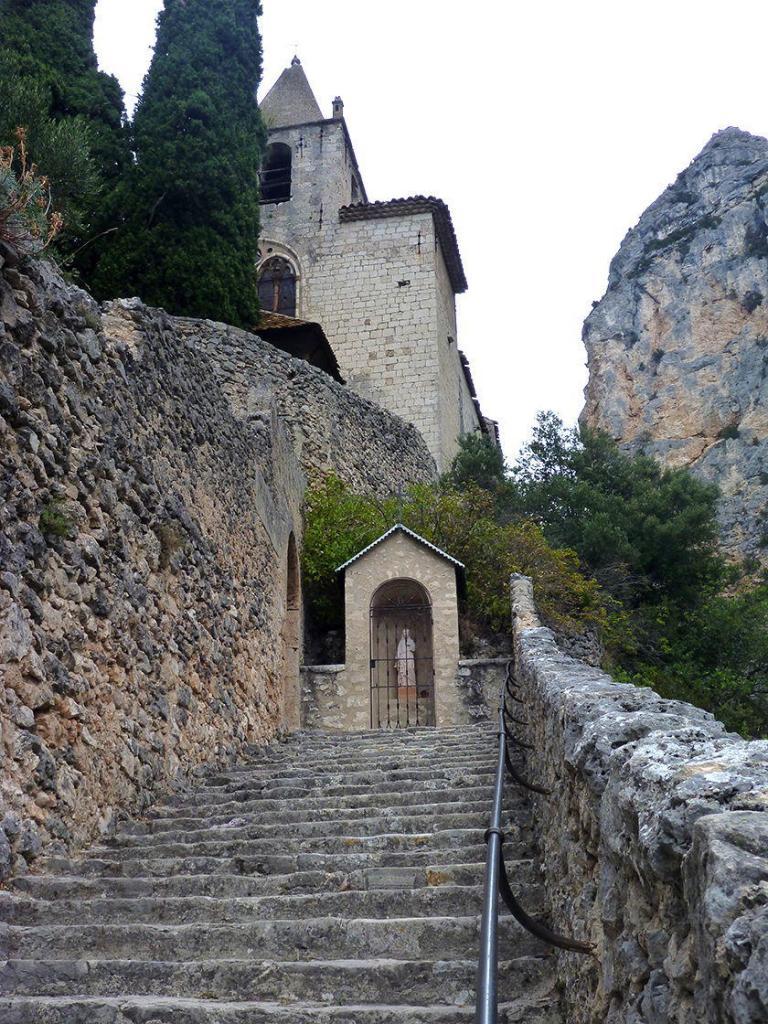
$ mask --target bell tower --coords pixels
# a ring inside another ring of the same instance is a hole
[[[265,96],[260,107],[269,136],[261,174],[261,216],[260,294],[271,311],[321,324],[338,360],[342,376],[354,391],[412,423],[422,433],[441,471],[450,463],[462,434],[488,429],[478,407],[466,361],[457,347],[455,296],[467,287],[455,233],[446,204],[427,195],[369,203],[346,122],[343,99],[335,97],[325,118],[297,56]]]

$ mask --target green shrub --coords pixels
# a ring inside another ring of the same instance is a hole
[[[3,147],[0,151],[0,240],[22,257],[36,256],[45,250],[60,230],[62,223],[60,213],[51,210],[51,196],[48,180],[38,175],[36,165],[28,163],[25,140],[25,131],[20,128],[17,133],[18,147]]]
[[[67,538],[71,537],[73,530],[73,521],[66,511],[63,503],[57,499],[51,499],[42,509],[39,520],[39,527],[44,536],[51,537]]]
[[[744,584],[742,590],[733,593],[714,595],[686,614],[667,617],[664,646],[661,657],[654,662],[640,662],[619,674],[624,680],[651,686],[664,696],[687,701],[711,711],[730,728],[750,737],[768,737],[768,583]]]

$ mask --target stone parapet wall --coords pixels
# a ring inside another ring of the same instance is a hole
[[[314,728],[333,731],[345,731],[355,728],[367,728],[370,721],[370,694],[353,685],[344,664],[302,666],[302,728]],[[475,724],[493,720],[498,713],[500,690],[506,674],[509,658],[459,660],[455,680],[454,721],[449,723],[457,726]]]
[[[317,729],[333,731],[347,731],[350,727],[349,722],[355,715],[354,703],[359,699],[357,693],[351,693],[347,684],[345,664],[336,665],[301,666],[301,725],[303,729]]]
[[[529,753],[526,770],[530,779],[551,788],[551,796],[535,798],[548,894],[558,929],[596,944],[596,958],[560,952],[559,965],[568,1022],[747,1024],[768,1018],[768,742],[747,742],[727,732],[711,715],[690,705],[663,699],[652,691],[617,683],[603,672],[560,652],[550,630],[541,627],[534,606],[531,580],[513,576],[512,595],[517,680],[527,707]]]

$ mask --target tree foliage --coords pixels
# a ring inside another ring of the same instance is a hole
[[[40,80],[19,74],[18,62],[0,51],[0,86],[3,91],[3,103],[0,107],[0,138],[3,146],[13,146],[15,154],[15,171],[21,175],[20,154],[16,143],[20,129],[24,131],[28,158],[47,179],[49,195],[67,228],[60,239],[63,252],[82,243],[80,239],[87,233],[94,206],[98,201],[101,186],[97,164],[92,154],[91,129],[83,117],[57,119],[51,116],[49,98]]]
[[[768,736],[768,583],[762,582],[735,593],[718,594],[703,600],[698,607],[682,613],[677,609],[662,615],[661,641],[655,658],[629,658],[617,666],[617,678],[654,688],[665,697],[688,701],[711,711],[730,728],[748,736]]]
[[[541,414],[531,439],[514,469],[518,513],[532,516],[541,524],[552,543],[574,548],[587,568],[611,594],[632,608],[670,599],[684,608],[697,603],[703,593],[714,593],[724,581],[724,563],[717,549],[716,488],[700,481],[684,470],[665,470],[649,456],[626,456],[607,435],[587,430],[567,430],[553,414]]]
[[[542,414],[517,462],[501,481],[486,471],[495,454],[477,449],[488,441],[465,443],[448,476],[459,474],[463,487],[474,482],[486,488],[497,504],[502,521],[536,521],[550,545],[575,550],[581,572],[599,583],[603,594],[613,599],[603,630],[607,666],[620,679],[651,686],[665,696],[689,701],[712,711],[730,727],[752,736],[768,734],[768,582],[755,585],[722,559],[717,546],[717,490],[681,470],[665,470],[647,456],[626,454],[605,434],[567,429],[553,414]]]
[[[597,584],[580,574],[575,553],[551,548],[539,527],[530,520],[509,524],[499,523],[492,496],[471,482],[458,491],[448,483],[418,485],[410,489],[405,499],[381,499],[352,493],[334,476],[307,495],[303,556],[304,587],[316,625],[332,629],[342,624],[343,606],[337,568],[399,521],[466,565],[466,605],[473,621],[497,631],[509,628],[509,575],[515,571],[536,577],[539,606],[543,616],[553,627],[565,630],[582,629],[587,625],[604,626],[608,613]]]
[[[107,230],[114,190],[131,156],[125,131],[122,90],[114,77],[99,71],[92,40],[96,0],[1,0],[0,11],[0,144],[11,145],[17,128],[26,128],[30,158],[49,181],[51,192],[66,224],[59,248],[73,257],[78,268],[88,278],[99,251],[85,244]]]
[[[176,314],[205,317],[243,325],[255,324],[259,312],[255,279],[259,219],[258,170],[264,135],[255,99],[261,64],[261,47],[257,24],[258,0],[166,0],[159,18],[156,48],[133,125],[137,164],[127,179],[123,197],[126,219],[97,276],[97,289],[103,294],[129,291]]]

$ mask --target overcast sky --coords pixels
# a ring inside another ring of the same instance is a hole
[[[339,93],[370,199],[384,199],[421,193],[438,195],[450,205],[470,287],[458,300],[460,347],[468,354],[484,412],[500,421],[505,451],[512,457],[527,435],[537,410],[551,408],[572,423],[580,411],[586,374],[580,327],[592,304],[605,290],[609,263],[627,229],[717,130],[732,124],[761,135],[768,134],[768,92],[765,53],[768,6],[761,0],[461,0],[263,0],[264,92],[298,52],[323,111],[330,116],[332,98]],[[118,75],[131,105],[150,59],[159,0],[99,0],[96,45],[102,67]]]

